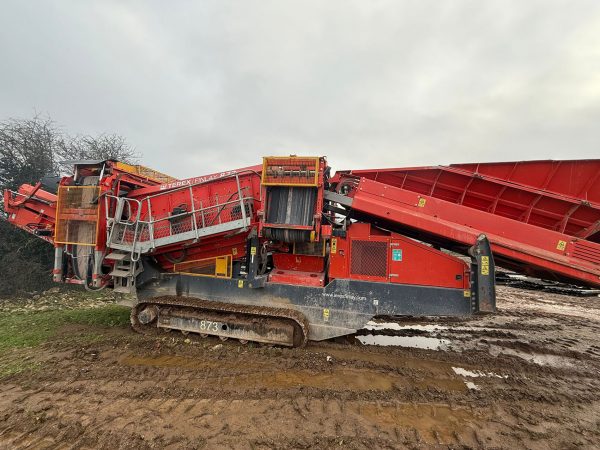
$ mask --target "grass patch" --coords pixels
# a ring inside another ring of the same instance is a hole
[[[0,354],[15,348],[32,347],[39,345],[55,335],[58,329],[67,324],[79,324],[97,326],[123,326],[129,323],[129,309],[118,305],[110,305],[98,308],[67,310],[50,310],[8,314],[0,317]]]
[[[77,342],[79,344],[84,345],[88,345],[101,342],[106,338],[106,334],[96,333],[92,333],[88,332],[88,333],[73,336],[73,342]]]
[[[6,377],[17,374],[27,371],[35,371],[41,367],[41,363],[35,362],[31,362],[19,361],[5,364],[0,364],[0,379]]]

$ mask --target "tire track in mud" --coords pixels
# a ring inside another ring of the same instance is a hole
[[[140,445],[140,441],[167,446],[184,435],[187,443],[200,439],[223,442],[223,423],[227,424],[227,438],[237,438],[241,435],[265,442],[277,442],[283,429],[304,439],[313,439],[323,436],[341,436],[347,439],[384,437],[394,443],[400,429],[404,438],[417,431],[426,442],[436,443],[433,438],[453,443],[467,443],[470,439],[469,434],[463,436],[465,427],[476,429],[478,418],[470,409],[439,404],[402,403],[394,401],[376,402],[322,398],[298,397],[291,401],[271,399],[244,399],[230,400],[207,398],[178,401],[171,399],[127,399],[104,401],[94,396],[86,396],[86,404],[74,408],[68,413],[64,412],[66,405],[81,405],[81,397],[76,394],[55,394],[42,399],[33,394],[22,400],[22,405],[31,415],[30,423],[12,424],[13,433],[19,428],[29,432],[28,436],[40,435],[47,439],[63,439],[67,434],[71,436],[86,433],[88,441],[101,447],[115,444],[113,430],[118,430],[122,438],[116,445]],[[12,445],[25,444],[35,446],[21,434],[13,435]],[[136,413],[126,416],[118,414],[125,409]],[[277,416],[277,427],[271,426]],[[309,417],[310,429],[308,433],[306,427]]]
[[[64,341],[51,342],[26,354],[41,364],[41,368],[4,379],[0,386],[0,448],[104,448],[108,449],[169,448],[404,448],[591,448],[600,445],[600,366],[597,310],[590,306],[587,318],[557,310],[534,312],[530,292],[521,300],[499,301],[501,314],[463,321],[396,319],[402,327],[426,323],[440,325],[429,334],[454,342],[449,351],[361,346],[333,342],[313,343],[302,349],[267,348],[208,339],[193,339],[189,345],[176,335],[144,337],[122,330],[105,330],[105,341],[91,345],[79,345]],[[536,355],[542,353],[559,358],[547,364],[523,359],[523,355]],[[586,304],[583,299],[568,299],[560,308],[572,307],[578,312]],[[422,330],[400,329],[406,335],[423,334]]]
[[[2,410],[6,408],[5,400],[20,407],[12,412],[20,419],[11,425],[12,432],[28,431],[27,436],[44,436],[34,441],[19,435],[4,441],[17,447],[42,448],[54,439],[63,440],[67,436],[85,436],[91,447],[142,448],[146,445],[192,445],[196,442],[211,444],[223,441],[224,432],[235,447],[242,436],[258,445],[271,446],[323,442],[333,444],[322,437],[336,436],[349,445],[362,445],[365,439],[378,439],[380,444],[394,446],[401,442],[419,442],[430,445],[476,445],[484,438],[480,428],[491,418],[485,407],[491,402],[482,402],[475,408],[468,404],[478,402],[479,393],[467,391],[461,378],[452,374],[453,358],[433,359],[431,352],[414,353],[396,349],[390,354],[333,344],[314,346],[304,352],[305,357],[268,356],[248,354],[233,358],[237,348],[232,343],[210,359],[197,358],[213,351],[186,346],[176,350],[180,355],[147,353],[142,349],[128,355],[117,355],[113,349],[102,352],[100,359],[91,363],[74,356],[59,363],[60,372],[32,374],[25,382],[38,388],[27,391],[15,384],[3,388]],[[563,383],[552,374],[525,366],[520,375],[529,378],[536,374],[535,383],[517,379],[518,374],[512,374],[501,382],[478,381],[497,402],[525,401],[548,405],[582,401],[590,391],[558,387],[570,395],[554,398],[541,390],[551,391]],[[349,381],[363,373],[370,374],[376,382],[372,385]],[[496,433],[512,433],[510,425],[501,423],[495,425]],[[310,434],[297,426],[298,421],[310,426]],[[336,361],[333,365],[326,363],[325,354],[331,354]],[[351,375],[337,384],[332,384],[340,374]],[[276,418],[278,430],[269,431],[271,421]],[[281,430],[286,430],[286,440],[281,440]],[[305,367],[310,364],[314,367],[312,375]],[[222,428],[223,423],[229,424],[225,433]],[[32,418],[29,422],[21,420],[24,416]],[[599,388],[592,383],[592,390]]]

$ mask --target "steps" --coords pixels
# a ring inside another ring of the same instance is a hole
[[[116,263],[114,269],[108,274],[113,277],[114,285],[114,292],[130,294],[134,294],[136,292],[135,287],[135,282],[137,275],[143,271],[142,265],[137,261],[131,261],[131,252],[114,251],[107,255],[104,259],[114,260]]]

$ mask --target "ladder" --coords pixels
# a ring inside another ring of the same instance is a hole
[[[115,266],[109,275],[113,277],[114,285],[114,292],[130,294],[135,294],[136,290],[136,277],[143,271],[143,267],[139,261],[133,261],[131,258],[131,253],[117,250],[106,255],[105,259],[107,259],[115,261]]]

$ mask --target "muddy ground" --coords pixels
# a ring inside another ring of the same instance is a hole
[[[600,448],[600,299],[571,297],[498,287],[498,314],[466,320],[378,320],[355,339],[310,344],[302,349],[271,348],[210,338],[185,341],[186,337],[175,333],[152,337],[137,335],[124,325],[114,326],[67,324],[38,346],[16,349],[2,356],[2,362],[27,361],[27,368],[0,379],[0,448],[107,448],[240,448],[244,449],[299,448],[455,448],[558,449]],[[397,346],[362,345],[360,341],[393,344]]]

